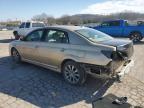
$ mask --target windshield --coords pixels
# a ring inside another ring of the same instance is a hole
[[[91,41],[96,42],[98,42],[114,39],[108,35],[97,30],[96,30],[89,28],[84,28],[86,29],[81,29],[74,31],[82,35]]]

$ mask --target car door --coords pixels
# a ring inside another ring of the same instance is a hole
[[[20,26],[18,31],[19,35],[22,35],[26,33],[30,30],[31,24],[30,22],[24,22],[26,23],[22,23],[21,26]]]
[[[18,32],[18,34],[22,34],[25,28],[26,24],[24,21],[19,27]]]
[[[123,27],[122,29],[120,21],[108,21],[110,22],[106,22],[102,23],[100,30],[101,31],[112,36],[121,36],[122,35]]]
[[[70,45],[69,44],[68,33],[67,33],[64,31],[59,30],[55,29],[46,29],[45,34],[45,42],[42,42],[38,49],[39,57],[40,55],[39,60],[39,62],[46,64],[50,67],[57,69],[60,65],[63,60],[63,58],[64,58],[66,54],[68,49],[69,49]]]
[[[109,22],[103,22],[103,23],[95,28],[96,29],[107,34],[109,34],[109,28],[108,30],[109,26]]]
[[[24,42],[23,40],[19,46],[18,46],[21,53],[21,55],[24,59],[28,60],[37,61],[39,56],[38,54],[38,50],[37,50],[41,40],[43,33],[43,29],[38,29],[40,30],[36,30],[27,35],[25,39],[24,38]]]
[[[113,36],[117,36],[115,37],[120,36],[121,36],[123,31],[123,29],[121,25],[121,21],[117,20],[119,21],[111,21],[109,25],[109,33]]]

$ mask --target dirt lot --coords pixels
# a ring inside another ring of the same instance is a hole
[[[98,98],[99,96],[111,94],[118,96],[127,96],[131,99],[128,100],[129,104],[134,105],[143,105],[144,101],[144,71],[143,73],[144,67],[144,59],[143,55],[144,51],[144,41],[141,42],[134,45],[135,49],[134,59],[135,63],[134,67],[133,68],[129,74],[124,78],[124,82],[119,84],[117,83],[110,82],[106,83],[106,81],[101,79],[96,79],[89,77],[85,85],[80,87],[70,85],[65,82],[60,74],[51,71],[46,69],[42,68],[26,63],[18,64],[14,64],[11,60],[9,56],[8,49],[8,45],[11,40],[12,35],[12,31],[0,31],[0,108],[33,108],[40,107],[44,108],[55,107],[81,107],[83,108],[92,107],[92,102]],[[134,92],[128,92],[132,90]],[[96,107],[94,108],[98,108],[100,107]]]

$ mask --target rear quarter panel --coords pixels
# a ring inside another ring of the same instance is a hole
[[[110,59],[109,59],[101,53],[101,50],[114,50],[114,48],[112,47],[99,44],[94,43],[88,40],[83,37],[82,37],[75,33],[71,32],[69,33],[70,45],[71,43],[70,48],[70,50],[68,50],[67,54],[64,59],[71,59],[77,62],[92,64],[99,65],[105,65],[110,61],[112,60]]]
[[[85,46],[79,45],[71,45],[71,49],[69,53],[67,51],[67,55],[62,59],[71,59],[77,62],[91,64],[98,65],[102,65],[104,66],[108,64],[108,63],[112,60],[108,58],[101,53],[101,50],[108,50],[108,48],[106,48],[99,46],[93,46],[89,45]]]

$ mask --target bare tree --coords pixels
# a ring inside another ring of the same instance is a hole
[[[35,15],[32,19],[32,20],[37,21],[46,21],[47,19],[47,14],[43,13],[39,15]]]
[[[47,16],[47,25],[52,25],[56,24],[56,19],[52,16]]]
[[[31,19],[37,21],[42,21],[46,23],[48,25],[58,24],[61,25],[71,25],[69,24],[78,25],[90,23],[96,23],[101,22],[107,20],[122,19],[128,20],[132,21],[140,19],[144,19],[144,14],[132,12],[126,11],[124,12],[123,12],[107,15],[100,15],[84,14],[78,14],[70,16],[68,15],[63,15],[63,16],[59,18],[55,18],[52,16],[48,15],[44,13],[35,16]]]
[[[68,15],[63,15],[62,17],[57,19],[57,23],[62,25],[66,25],[70,24],[70,16]]]

